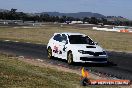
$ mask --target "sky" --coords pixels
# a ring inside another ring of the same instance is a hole
[[[40,12],[60,12],[67,13],[84,12],[89,12],[98,13],[102,14],[106,16],[122,16],[132,20],[132,0],[0,0],[0,9],[6,9],[10,10],[12,8],[18,9],[18,11],[29,12],[29,13]]]

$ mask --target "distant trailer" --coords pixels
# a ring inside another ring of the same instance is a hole
[[[117,30],[128,29],[130,27],[126,26],[114,26],[113,29]]]
[[[110,31],[119,32],[119,30],[111,29],[106,28],[104,27],[105,28],[93,27],[94,30],[106,31]]]
[[[132,28],[130,28],[126,26],[117,26],[113,27],[113,29],[111,29],[104,27],[99,28],[101,27],[93,27],[94,30],[107,31],[120,32],[132,32]]]
[[[71,21],[71,24],[83,24],[83,21]]]
[[[114,30],[118,30],[120,32],[132,32],[132,27],[126,26],[117,26],[113,27]]]

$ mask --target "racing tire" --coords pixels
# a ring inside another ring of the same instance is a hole
[[[48,59],[52,59],[53,58],[52,54],[52,50],[50,46],[47,50],[48,55]]]
[[[68,52],[67,57],[67,62],[69,65],[73,64],[73,56],[72,52]]]

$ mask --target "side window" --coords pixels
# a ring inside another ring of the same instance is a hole
[[[62,41],[67,41],[67,36],[64,34],[62,34]]]
[[[61,36],[62,35],[58,34],[56,35],[55,35],[53,39],[60,42],[61,40]]]

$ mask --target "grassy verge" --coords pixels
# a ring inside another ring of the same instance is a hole
[[[29,88],[73,88],[78,86],[79,88],[79,75],[71,73],[61,72],[54,69],[52,69],[44,67],[43,68],[27,64],[14,58],[11,59],[9,56],[4,55],[0,55],[0,87],[5,88],[26,88],[24,87]]]
[[[15,57],[9,56],[10,55],[0,54],[0,88],[85,88],[87,87],[84,87],[80,86],[79,82],[80,78],[79,75],[75,74],[76,73],[71,73],[60,71],[57,70],[53,68],[43,67],[36,66],[23,62],[19,60]],[[110,87],[112,86],[88,86],[87,88],[120,88],[116,86]]]
[[[76,32],[85,33],[85,34],[90,36],[93,40],[98,42],[102,47],[109,50],[122,51],[132,51],[132,33],[123,33],[111,32],[99,31],[91,30],[87,28],[83,29],[85,28],[77,28],[70,26],[62,26],[64,27],[56,26],[43,26],[45,27],[37,28],[30,28],[32,29],[28,28],[0,28],[0,39],[3,40],[3,39],[18,40],[24,42],[31,42],[35,43],[37,42],[45,44],[47,44],[49,40],[54,33],[57,32]]]

